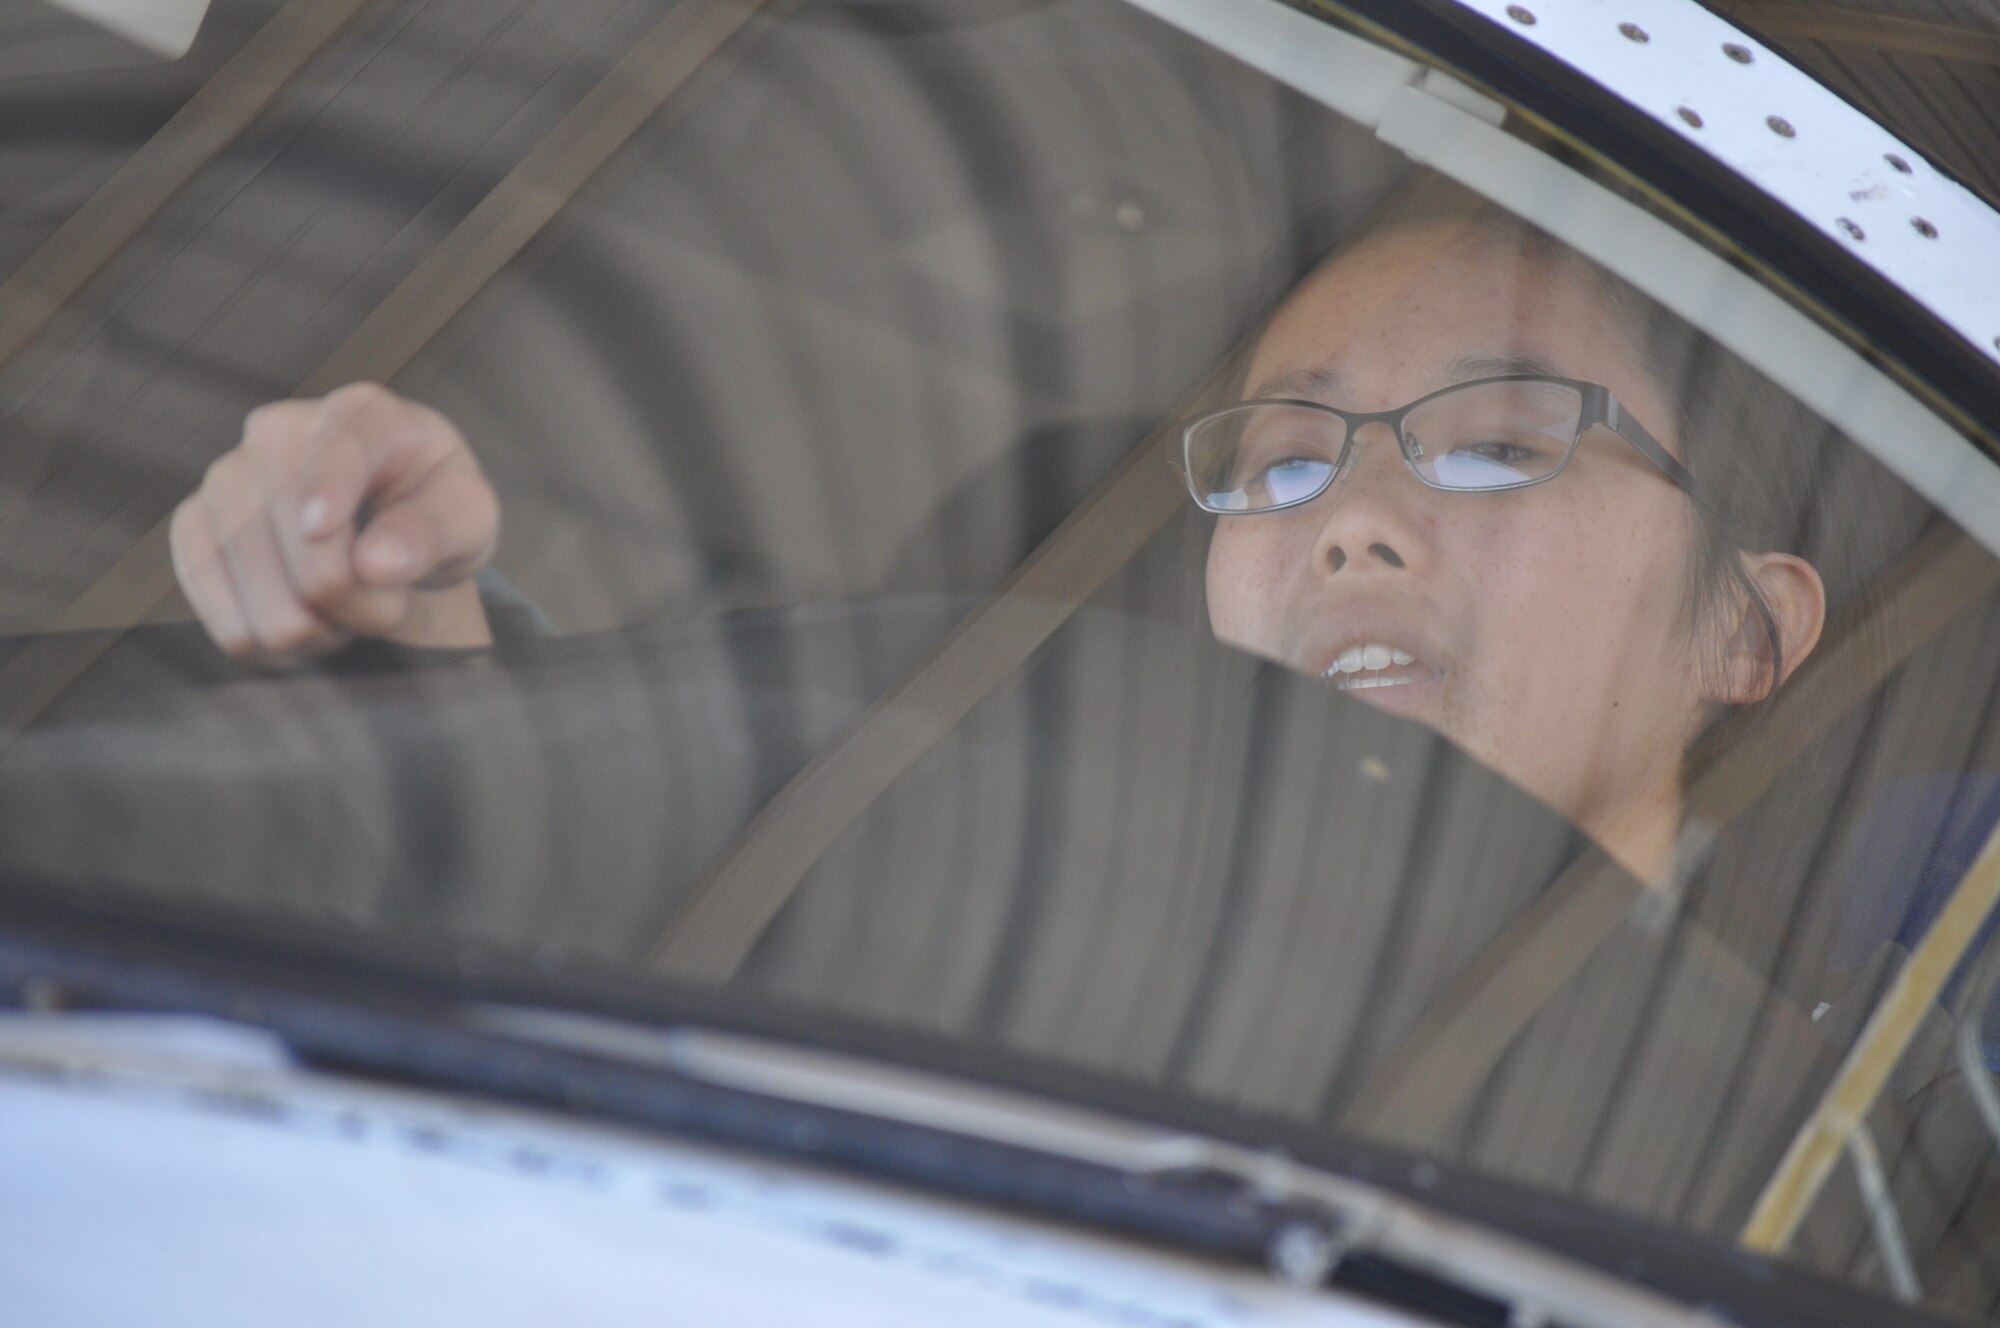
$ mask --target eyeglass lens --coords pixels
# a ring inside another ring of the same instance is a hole
[[[1517,487],[1548,478],[1561,468],[1577,440],[1583,408],[1583,396],[1576,388],[1544,380],[1479,383],[1434,397],[1408,412],[1402,423],[1409,461],[1425,482],[1441,489],[1475,491]],[[1313,497],[1332,481],[1347,439],[1347,424],[1339,415],[1301,405],[1259,402],[1229,409],[1203,419],[1189,434],[1187,458],[1191,485],[1205,507],[1222,512],[1251,512],[1284,506]]]

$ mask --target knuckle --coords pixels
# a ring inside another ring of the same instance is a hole
[[[380,597],[365,597],[353,602],[345,617],[345,626],[361,636],[378,636],[386,634],[398,626],[402,619],[401,602],[390,602]]]
[[[351,580],[342,568],[329,562],[321,562],[304,567],[296,579],[296,590],[307,605],[317,611],[336,605],[351,587]]]
[[[200,513],[196,509],[196,500],[191,497],[178,505],[171,514],[168,530],[168,546],[170,559],[177,579],[184,583],[199,570],[199,565],[210,548],[200,537],[195,525],[200,519]]]
[[[325,629],[302,612],[278,612],[262,625],[257,634],[257,641],[264,651],[274,656],[289,656],[312,650],[325,636]]]
[[[324,399],[329,410],[344,424],[339,433],[345,444],[366,454],[376,446],[386,443],[414,444],[423,449],[436,449],[443,440],[447,449],[457,433],[443,415],[376,383],[354,383],[336,390]]]
[[[247,450],[263,452],[295,446],[304,433],[308,423],[299,402],[293,401],[266,402],[246,413],[241,444]]]
[[[369,381],[357,381],[335,389],[322,397],[322,404],[327,409],[347,415],[374,414],[400,401],[394,393],[381,384]]]
[[[464,523],[469,530],[480,535],[486,535],[497,532],[501,511],[498,497],[493,488],[482,479],[469,486],[463,501],[463,511]]]
[[[260,648],[256,639],[245,631],[208,624],[211,638],[226,656],[241,661],[251,661],[258,656]]]
[[[198,492],[208,503],[220,503],[239,498],[244,491],[245,479],[243,461],[235,450],[214,459],[206,468]]]
[[[236,453],[232,450],[212,459],[204,469],[201,488],[212,488],[228,479],[237,467]]]
[[[340,399],[353,404],[367,404],[371,402],[394,398],[393,392],[380,382],[367,379],[357,379],[337,388],[326,395],[328,400]]]
[[[422,403],[404,400],[400,403],[410,424],[421,436],[451,452],[471,456],[457,428],[448,417],[441,412]]]

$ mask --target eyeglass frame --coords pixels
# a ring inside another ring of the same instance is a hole
[[[1444,493],[1504,493],[1546,483],[1562,474],[1589,429],[1605,426],[1649,460],[1683,491],[1697,498],[1693,474],[1645,429],[1604,385],[1546,374],[1518,373],[1469,380],[1440,388],[1391,411],[1352,412],[1314,401],[1288,398],[1251,398],[1202,413],[1182,427],[1182,467],[1185,484],[1199,509],[1220,516],[1255,516],[1299,507],[1324,495],[1347,470],[1358,430],[1366,424],[1381,422],[1389,425],[1403,460],[1421,484]],[[1581,400],[1577,429],[1561,459],[1548,474],[1508,484],[1470,488],[1438,484],[1423,476],[1402,425],[1408,414],[1436,399],[1466,389],[1502,382],[1543,382],[1578,390]],[[1346,437],[1326,481],[1308,494],[1278,504],[1246,510],[1213,507],[1196,490],[1192,454],[1194,434],[1199,427],[1232,413],[1260,406],[1296,407],[1332,415],[1345,422]]]

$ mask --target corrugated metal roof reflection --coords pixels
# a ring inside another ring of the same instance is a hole
[[[757,604],[865,589],[989,585],[1081,491],[1004,493],[981,518],[990,546],[958,540],[952,564],[918,567],[897,558],[945,494],[1029,436],[1118,421],[1133,436],[1208,367],[1256,302],[1303,259],[1293,240],[1356,214],[1388,178],[1388,153],[1231,63],[1128,9],[1094,0],[978,23],[908,31],[838,7],[762,35],[745,65],[645,131],[399,382],[460,418],[509,503],[508,569],[568,626],[595,626],[706,603]],[[527,5],[496,29],[486,8],[438,2],[377,8],[328,49],[0,379],[10,444],[0,482],[14,508],[0,547],[10,622],[40,621],[191,487],[207,461],[235,441],[239,413],[294,386],[602,73],[657,9],[647,4]]]
[[[2000,140],[2000,21],[1992,7],[1974,0],[1844,0],[1840,4],[1802,3],[1797,0],[1714,0],[1715,8],[1755,29],[1776,47],[1991,201],[2000,204],[2000,156],[1992,146]]]

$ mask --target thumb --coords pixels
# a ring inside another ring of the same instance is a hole
[[[468,452],[451,454],[402,492],[386,496],[368,513],[352,554],[356,577],[368,586],[439,589],[471,578],[490,558],[498,538],[499,502]]]

